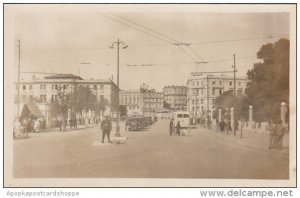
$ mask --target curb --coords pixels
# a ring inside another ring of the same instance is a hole
[[[255,146],[250,146],[247,144],[228,138],[225,138],[219,135],[214,134],[213,132],[214,132],[216,131],[211,131],[213,133],[206,132],[201,132],[200,130],[200,133],[208,136],[213,136],[222,140],[225,141],[231,142],[236,144],[237,145],[238,145],[252,149],[268,152],[273,153],[285,154],[289,154],[289,150],[287,150],[287,152],[284,150],[272,150],[268,149]]]

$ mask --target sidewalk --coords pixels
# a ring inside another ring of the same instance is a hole
[[[216,132],[216,126],[213,126],[212,129],[203,128],[199,126],[198,125],[197,129],[194,129],[195,132],[200,133],[199,132],[205,135],[213,136],[217,138],[237,144],[243,146],[254,149],[262,150],[272,152],[285,153],[289,153],[289,134],[287,133],[284,135],[283,140],[283,149],[281,150],[271,149],[270,151],[269,147],[269,143],[270,139],[269,134],[267,131],[263,133],[259,132],[251,131],[243,128],[242,133],[242,137],[241,135],[241,131],[240,129],[236,131],[236,135],[234,136],[233,132],[232,132],[228,134],[225,132],[221,133],[220,131]]]
[[[77,129],[70,129],[69,125],[66,130],[59,131],[61,130],[58,128],[53,128],[43,129],[41,130],[37,133],[33,132],[29,132],[27,137],[26,133],[25,135],[24,133],[22,136],[14,137],[15,140],[20,139],[25,139],[30,137],[31,136],[36,136],[38,134],[55,133],[66,133],[73,132],[85,129],[99,127],[101,126],[95,124],[93,125],[89,125],[87,126],[83,125],[79,125],[78,124]]]

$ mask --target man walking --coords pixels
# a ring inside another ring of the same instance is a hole
[[[104,120],[101,122],[102,138],[102,143],[104,143],[105,135],[107,135],[108,143],[111,143],[110,138],[110,132],[112,128],[112,125],[110,119],[109,121],[109,116],[106,116]]]
[[[172,136],[174,128],[174,124],[173,120],[175,119],[172,118],[169,124],[169,130],[170,136]]]
[[[276,126],[273,121],[270,121],[269,124],[268,128],[270,132],[269,131],[270,135],[269,133],[270,136],[269,143],[269,149],[274,149],[276,146]]]
[[[276,142],[275,147],[276,149],[280,149],[281,151],[283,144],[283,138],[285,130],[285,129],[282,124],[282,121],[280,120],[278,120],[276,127]]]

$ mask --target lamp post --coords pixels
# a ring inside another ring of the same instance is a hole
[[[127,45],[123,42],[118,39],[116,39],[118,40],[114,42],[109,46],[112,50],[116,45],[117,49],[117,117],[116,130],[115,135],[116,137],[120,137],[120,128],[119,124],[120,118],[119,101],[119,50],[121,45],[121,48],[125,49],[129,46]]]

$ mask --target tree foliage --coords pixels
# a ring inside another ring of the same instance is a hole
[[[75,86],[71,93],[67,93],[63,90],[60,88],[57,93],[57,97],[58,96],[56,101],[51,101],[50,105],[52,110],[52,115],[55,116],[60,116],[64,118],[66,118],[67,117],[68,109],[71,109],[73,113],[76,112],[82,112],[82,110],[90,109],[91,110],[95,111],[96,113],[103,112],[104,112],[109,104],[108,100],[104,97],[103,98],[102,96],[100,100],[97,100],[96,95],[88,88],[84,86],[78,85],[80,86]]]
[[[217,110],[221,109],[222,110],[222,114],[225,115],[227,112],[229,115],[231,107],[234,107],[235,111],[235,119],[247,119],[248,115],[248,102],[246,96],[242,95],[240,95],[234,96],[232,91],[224,91],[223,94],[216,98],[216,108]],[[218,114],[218,111],[215,111],[215,113],[214,117],[217,118]]]
[[[272,119],[278,119],[280,115],[280,102],[289,102],[289,40],[285,39],[281,39],[274,43],[275,44],[270,43],[262,46],[257,54],[257,58],[262,60],[261,62],[255,63],[252,69],[247,72],[248,78],[250,80],[245,91],[249,101],[251,101],[252,105],[254,109],[254,119],[257,121],[266,121]]]

